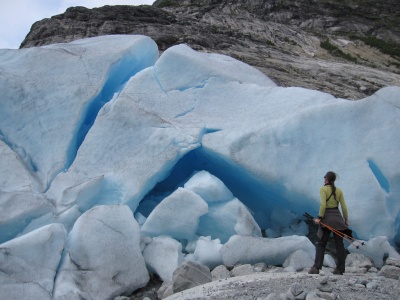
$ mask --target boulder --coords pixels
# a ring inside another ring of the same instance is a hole
[[[390,265],[393,266],[400,267],[400,259],[392,258],[394,257],[389,257],[385,262],[386,265]]]
[[[193,287],[207,283],[212,281],[212,276],[210,270],[205,266],[193,261],[186,261],[173,272],[173,279],[172,284],[173,288],[173,292],[176,293]]]
[[[254,273],[254,268],[252,265],[248,264],[244,264],[244,265],[235,266],[232,270],[231,272],[234,277],[240,276],[249,275]]]
[[[345,265],[347,271],[347,267],[353,267],[362,268],[366,268],[367,270],[374,266],[374,264],[371,259],[362,254],[358,253],[349,253],[351,254],[347,255]]]
[[[379,276],[382,276],[388,278],[396,279],[400,279],[400,268],[398,267],[393,266],[389,265],[384,265],[378,273]]]
[[[213,282],[215,280],[223,279],[231,277],[230,271],[223,265],[219,265],[221,266],[218,266],[211,271],[212,277]]]
[[[263,262],[259,263],[256,263],[254,266],[254,271],[257,272],[264,272],[267,268],[268,266]]]
[[[163,299],[173,294],[173,287],[171,282],[164,282],[161,286],[157,291],[157,296],[159,299]]]

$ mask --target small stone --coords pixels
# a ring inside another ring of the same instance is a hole
[[[387,290],[383,287],[380,288],[380,293],[384,294],[388,294]]]
[[[334,285],[327,283],[326,284],[320,285],[319,288],[320,291],[330,293],[333,291],[334,287]]]
[[[320,283],[322,284],[326,284],[328,282],[329,278],[329,276],[325,276],[321,278]]]
[[[304,291],[304,287],[299,283],[296,282],[291,285],[289,290],[294,296],[298,296],[300,294]]]
[[[356,283],[354,286],[357,288],[365,288],[365,286],[364,285],[360,283]]]
[[[361,267],[346,267],[345,271],[346,273],[359,274],[363,274],[367,273],[367,268]]]
[[[323,299],[330,300],[334,300],[336,299],[336,295],[335,293],[327,292],[329,293],[324,292],[324,293],[317,292],[317,296]]]
[[[281,294],[282,299],[289,300],[295,300],[295,296],[289,291],[285,294]]]
[[[361,86],[359,87],[360,91],[366,91],[367,89],[367,87],[363,86]]]
[[[370,273],[377,273],[378,271],[375,267],[371,267],[368,271]]]
[[[334,277],[329,277],[329,280],[332,282],[337,282],[338,281],[338,277],[336,276],[332,276]]]
[[[283,272],[283,268],[281,267],[274,267],[269,269],[268,268],[268,273],[279,273]]]
[[[264,263],[256,263],[254,266],[254,271],[257,272],[263,272],[267,269],[267,265]]]
[[[304,291],[299,294],[300,295],[295,296],[295,300],[302,300],[306,299],[307,293],[308,292]]]
[[[348,282],[349,287],[350,286],[354,286],[357,282],[357,279],[355,278],[350,278]]]
[[[372,290],[376,290],[378,287],[378,283],[375,281],[370,281],[372,282],[368,282],[366,285],[366,288]]]
[[[281,300],[281,299],[280,295],[275,293],[272,293],[268,295],[266,299],[267,300]]]
[[[357,280],[357,283],[359,283],[365,286],[366,286],[366,285],[368,282],[368,280],[364,278],[361,278]]]
[[[306,297],[305,299],[308,300],[318,300],[322,299],[318,296],[316,291],[311,291],[313,292],[309,292]]]

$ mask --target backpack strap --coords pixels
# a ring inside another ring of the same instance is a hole
[[[326,203],[328,201],[333,194],[333,191],[330,196],[326,199]]]

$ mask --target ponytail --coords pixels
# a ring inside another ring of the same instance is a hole
[[[329,173],[328,171],[324,177],[325,178],[326,178],[328,182],[331,186],[332,190],[332,194],[333,194],[335,201],[336,199],[336,187],[334,181],[335,183],[336,177],[336,173],[329,171]]]

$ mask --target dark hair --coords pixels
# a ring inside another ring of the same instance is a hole
[[[336,201],[336,187],[334,183],[334,182],[336,179],[336,173],[332,172],[333,171],[328,171],[324,177],[328,182],[331,186],[332,190],[332,193]]]

